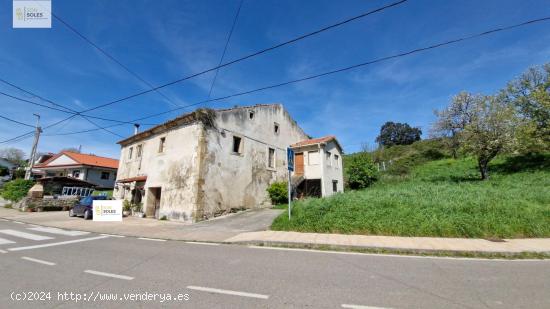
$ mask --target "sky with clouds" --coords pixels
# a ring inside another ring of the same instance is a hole
[[[275,102],[282,103],[308,134],[316,137],[332,134],[337,136],[348,153],[357,151],[365,144],[372,146],[382,124],[387,121],[405,122],[420,127],[427,138],[433,118],[433,110],[444,107],[455,94],[463,90],[488,94],[494,93],[527,68],[550,61],[550,22],[544,22],[453,45],[309,81],[207,104],[201,107],[217,108]],[[549,0],[410,0],[400,5],[251,59],[220,69],[212,97],[220,97],[367,61],[459,37],[550,15]],[[52,11],[154,86],[163,84],[217,65],[240,0],[164,0],[160,1],[148,0],[52,0]],[[0,78],[61,104],[81,111],[149,88],[54,19],[51,29],[12,29],[12,0],[0,0]],[[244,0],[224,61],[228,61],[393,2],[382,0],[354,0],[338,1]],[[214,72],[161,89],[168,100],[155,92],[90,112],[94,116],[128,120],[174,108],[173,104],[186,105],[206,100]],[[47,136],[53,134],[91,129],[95,127],[77,116],[45,131],[39,145],[39,151],[56,152],[62,148],[82,146],[83,152],[115,157],[119,156],[118,137],[101,130],[75,135]],[[0,114],[31,125],[35,122],[34,113],[40,113],[43,126],[62,120],[66,114],[0,96]],[[0,119],[0,142],[24,133],[32,129]],[[1,83],[0,91],[39,103],[48,104]],[[18,147],[30,153],[32,137],[17,142],[0,144],[0,147]],[[161,123],[185,111],[180,111],[146,120],[150,124]],[[131,135],[133,129],[130,124],[110,129],[123,136]],[[109,125],[113,123],[97,120],[98,124]]]

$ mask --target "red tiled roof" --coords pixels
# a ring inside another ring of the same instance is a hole
[[[117,182],[120,183],[124,183],[138,181],[146,181],[147,177],[148,176],[138,176],[134,177],[128,178],[118,180]]]
[[[328,136],[322,137],[321,138],[311,139],[305,140],[291,145],[291,147],[299,147],[304,146],[317,144],[322,143],[326,143],[332,140],[336,140],[336,137],[332,135]]]
[[[77,162],[78,165],[84,165],[102,167],[107,168],[118,169],[119,160],[115,159],[97,156],[96,155],[76,153],[74,152],[64,151],[57,154],[46,161],[33,167],[39,168],[48,167],[49,163],[50,163],[61,156],[65,155]]]

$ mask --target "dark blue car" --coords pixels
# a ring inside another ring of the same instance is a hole
[[[93,218],[93,201],[96,200],[105,200],[108,198],[105,196],[86,196],[88,197],[83,197],[73,208],[69,210],[69,215],[70,217],[81,216],[85,219],[88,220]]]

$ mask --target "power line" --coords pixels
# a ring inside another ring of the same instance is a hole
[[[156,87],[152,87],[151,89],[139,92],[135,94],[90,108],[79,112],[79,114],[91,111],[124,101],[135,97],[140,96],[177,83],[196,77],[245,60],[268,52],[273,50],[296,42],[301,40],[318,34],[368,16],[382,11],[401,4],[409,0],[402,0],[387,5],[361,14],[322,28],[294,38],[284,42],[256,52],[234,60],[203,71]],[[192,104],[190,105],[177,108],[164,113],[163,114],[176,110],[180,110],[187,107],[196,105],[198,104]],[[112,126],[102,127],[100,129],[111,127],[115,127],[117,125],[110,125]],[[109,121],[120,122],[115,120],[111,120]],[[13,98],[18,99],[12,96],[9,96]],[[87,39],[82,36],[85,40]],[[101,49],[97,46],[96,48]],[[27,100],[21,99],[23,101]]]
[[[26,93],[38,98],[65,108],[71,110],[71,111],[62,110],[57,108],[53,108],[49,106],[39,103],[28,100],[15,96],[0,91],[0,95],[1,95],[20,101],[38,106],[43,107],[54,110],[69,114],[75,115],[101,120],[119,123],[122,124],[134,124],[134,122],[123,121],[119,120],[89,115],[83,114],[74,110],[68,108],[64,106],[51,101],[42,97],[36,95],[29,91],[14,85],[0,78],[0,82],[15,86],[18,89]],[[144,125],[151,125],[149,124],[141,124]]]
[[[3,116],[0,115],[0,118],[7,120],[11,122],[19,124],[25,126],[31,127],[35,128],[33,127],[35,126],[27,124],[10,118]]]
[[[173,81],[162,85],[121,98],[110,102],[104,103],[83,111],[81,112],[88,112],[137,97],[184,81],[216,70],[221,68],[226,67],[245,60],[271,51],[284,46],[292,44],[296,42],[318,34],[343,25],[382,11],[401,4],[409,0],[401,0],[367,12],[361,14],[322,28],[306,34],[296,37],[292,39],[258,51],[250,54],[214,67]]]
[[[130,69],[102,48],[96,44],[59,16],[51,12],[52,16],[59,21],[71,31],[81,38],[86,42],[99,51],[105,56],[117,64],[134,77],[147,86],[151,89],[155,87],[152,84]],[[164,98],[171,104],[177,107],[181,106],[175,103],[163,93],[157,89],[153,90]]]
[[[407,56],[413,54],[418,53],[469,40],[508,30],[525,26],[540,22],[549,21],[550,17],[544,17],[512,25],[493,29],[479,33],[458,38],[427,46],[396,54],[349,66],[305,77],[263,87],[212,99],[205,100],[163,112],[153,114],[129,121],[139,121],[159,116],[179,110],[189,107],[210,102],[223,100],[253,93],[261,91],[280,87],[309,80],[342,72],[362,67],[389,60]],[[84,132],[69,132],[58,135],[67,135],[83,133]],[[85,132],[97,131],[99,129],[89,129]],[[120,126],[116,124],[106,127],[108,128],[118,126]]]
[[[226,41],[225,44],[218,66],[219,67],[223,62],[228,46],[234,30],[241,10],[244,0],[240,0],[238,8],[236,13]],[[220,69],[218,68],[215,72],[208,94],[208,97],[210,100],[212,92]]]

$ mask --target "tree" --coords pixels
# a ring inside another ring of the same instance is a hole
[[[503,96],[515,107],[521,121],[517,131],[521,133],[520,141],[526,148],[541,147],[546,150],[550,149],[550,62],[542,66],[530,68],[518,78],[509,83],[503,92]]]
[[[21,149],[15,148],[5,148],[0,150],[0,158],[4,158],[12,163],[19,165],[21,165],[24,161],[25,154]]]
[[[360,152],[349,156],[345,166],[346,166],[348,179],[348,186],[352,189],[362,189],[367,187],[373,184],[378,178],[378,174],[373,161],[371,157],[368,153],[364,152]]]
[[[468,124],[471,122],[473,112],[472,110],[477,101],[484,99],[482,95],[476,95],[466,92],[462,92],[452,98],[451,105],[441,111],[435,110],[434,113],[437,117],[437,120],[432,128],[432,134],[438,137],[445,137],[452,154],[453,158],[457,158],[460,147],[460,135]]]
[[[422,131],[418,128],[414,128],[406,123],[401,123],[387,122],[381,127],[380,134],[376,139],[376,142],[383,146],[404,145],[408,145],[413,143],[421,139]]]
[[[469,122],[465,126],[463,131],[459,134],[461,147],[465,152],[476,156],[482,181],[489,178],[489,173],[488,168],[489,162],[499,154],[513,149],[515,145],[515,127],[517,123],[513,106],[508,103],[503,96],[478,96],[472,103]]]

